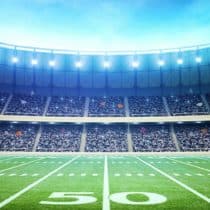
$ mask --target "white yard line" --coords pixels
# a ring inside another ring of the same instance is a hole
[[[0,173],[3,172],[16,168],[23,166],[28,165],[32,163],[40,160],[41,159],[37,159],[26,163],[24,163],[17,165],[4,169],[0,170]]]
[[[5,161],[6,161],[17,158],[18,157],[8,157],[10,158],[0,159],[0,162]]]
[[[179,163],[190,166],[196,168],[209,172],[210,172],[210,170],[196,165],[194,165],[190,163],[186,163],[182,161],[176,160],[166,157],[167,159],[172,160],[178,163]]]
[[[109,193],[109,180],[108,167],[108,163],[107,156],[105,156],[104,163],[104,176],[103,191],[103,206],[102,210],[110,210],[110,206]]]
[[[167,178],[179,185],[185,189],[189,191],[200,198],[209,203],[210,203],[210,198],[209,198],[202,194],[185,184],[171,176],[164,172],[158,168],[145,161],[138,157],[136,157],[138,160],[151,168]]]
[[[66,166],[70,164],[75,160],[79,158],[79,157],[80,156],[76,157],[70,160],[57,168],[50,172],[48,174],[34,182],[26,187],[20,191],[14,194],[8,198],[1,202],[0,203],[0,208],[1,208],[8,204],[26,192],[30,190],[48,178],[52,175],[54,174]]]

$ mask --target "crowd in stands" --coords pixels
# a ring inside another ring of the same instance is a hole
[[[45,152],[76,152],[80,151],[82,133],[83,129],[83,125],[42,125],[40,131],[38,125],[26,124],[16,124],[0,123],[0,151],[32,151],[33,147],[35,147],[35,141],[38,133],[40,132],[40,137],[37,142],[36,151]],[[127,125],[119,124],[112,124],[108,125],[100,124],[91,124],[86,126],[86,137],[85,152],[124,152],[128,151],[128,134]],[[130,125],[131,137],[134,152],[155,152],[176,151],[176,147],[173,139],[172,141],[171,133],[168,125]],[[210,151],[210,124],[206,123],[207,124],[190,124],[174,125],[174,129],[176,138],[181,151]]]
[[[167,101],[169,109],[170,109],[171,115],[194,115],[203,114],[207,114],[207,109],[200,95],[191,94],[189,95],[175,96],[171,96],[167,97]]]
[[[44,97],[36,95],[32,92],[30,95],[18,94],[14,94],[11,101],[10,102],[5,113],[5,114],[14,115],[27,115],[34,116],[43,115],[44,110],[46,102],[46,97]]]
[[[128,151],[127,136],[127,130],[125,126],[126,125],[92,125],[88,126],[87,131],[86,144],[85,151],[90,152],[124,152]]]
[[[142,96],[136,97],[132,96],[134,97],[129,97],[128,100],[129,106],[130,116],[158,116],[167,115],[163,102],[162,97],[156,96],[152,96],[144,97]]]
[[[84,116],[85,108],[85,104],[86,100],[85,97],[75,96],[64,96],[60,97],[56,96],[52,96],[47,110],[45,110],[47,102],[47,97],[36,95],[33,91],[32,93],[27,95],[23,94],[14,94],[5,111],[4,114],[13,115],[22,115],[41,116],[44,114],[47,116],[71,116],[80,117]],[[164,116],[168,115],[168,110],[172,116],[179,115],[191,115],[208,114],[208,108],[205,102],[200,95],[192,94],[177,96],[170,96],[166,97],[166,103],[168,106],[169,111],[165,105],[161,96],[134,96],[128,97],[128,110],[131,117],[144,116]],[[118,96],[105,96],[103,97],[89,97],[88,116],[91,117],[124,117],[126,112],[125,108],[124,97]],[[0,112],[2,111],[7,101],[9,94],[0,93]],[[210,106],[210,94],[206,94],[206,100]]]
[[[175,130],[177,138],[177,139],[180,143],[180,147],[182,151],[210,151],[210,125],[206,125],[179,125],[175,126]]]
[[[36,151],[47,152],[77,152],[80,150],[80,146],[82,130],[82,126],[78,125],[45,125],[47,126],[43,126],[41,135]]]
[[[109,117],[118,116],[125,116],[125,112],[124,99],[123,97],[114,96],[112,97],[92,97],[90,98],[89,109],[89,116],[97,117],[98,116],[111,116]]]
[[[25,124],[27,125],[21,124],[0,124],[0,150],[3,151],[32,151],[37,132],[37,126],[33,125]]]
[[[133,144],[133,150],[136,152],[159,152],[172,151],[176,151],[176,148],[174,143],[172,140],[169,129],[167,126],[162,126],[164,125],[159,126],[154,125],[152,126],[144,125],[138,126],[140,125],[135,125],[131,126],[131,132]]]
[[[80,117],[84,115],[85,101],[85,97],[58,97],[54,96],[53,98],[52,96],[47,112],[47,116],[75,116]]]
[[[9,94],[5,93],[0,93],[0,113],[1,113],[6,103],[9,96]]]

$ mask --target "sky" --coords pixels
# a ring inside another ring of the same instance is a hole
[[[5,0],[0,1],[0,42],[21,45],[49,48],[77,50],[81,51],[86,50],[94,51],[99,50],[104,51],[123,50],[121,51],[132,50],[144,50],[170,48],[203,44],[210,43],[210,0]]]

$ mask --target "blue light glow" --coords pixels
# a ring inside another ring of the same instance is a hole
[[[209,10],[210,6],[210,0],[178,0],[174,1],[164,0],[134,0],[130,1],[122,0],[108,0],[104,1],[94,0],[35,0],[31,1],[27,0],[7,0],[1,1],[0,12],[0,17],[1,33],[0,42],[12,43],[14,44],[40,47],[65,49],[84,50],[101,50],[105,51],[114,50],[119,50],[158,49],[203,44],[210,42],[210,23],[209,25],[210,14]]]

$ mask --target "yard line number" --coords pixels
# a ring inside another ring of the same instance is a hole
[[[115,193],[110,195],[110,200],[114,202],[119,204],[130,205],[154,205],[163,203],[167,201],[167,198],[164,196],[156,193],[146,192],[118,192],[120,193]],[[93,192],[53,192],[48,198],[51,200],[41,201],[40,204],[45,205],[75,205],[88,204],[97,202],[97,198],[95,197]],[[129,195],[142,195],[147,197],[147,200],[141,201],[133,201],[129,199]],[[64,201],[63,199],[67,199],[68,200],[69,198],[69,201]],[[63,200],[62,201],[58,201],[58,199],[62,199]],[[57,199],[54,202],[53,199]]]

